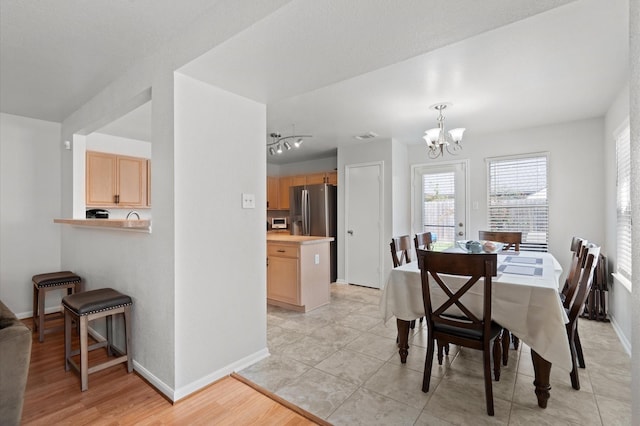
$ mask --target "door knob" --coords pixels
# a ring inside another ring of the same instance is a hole
[[[346,232],[350,235],[353,235],[354,231],[353,233],[353,230],[349,230]]]
[[[459,232],[458,233],[459,236],[463,236],[465,234],[461,231]]]

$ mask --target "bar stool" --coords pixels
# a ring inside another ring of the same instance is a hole
[[[132,303],[132,298],[110,288],[103,288],[65,296],[62,301],[65,314],[65,370],[68,371],[72,367],[79,372],[81,377],[81,391],[88,390],[88,375],[126,361],[128,373],[132,372],[130,314]],[[88,363],[88,352],[105,346],[109,356],[118,351],[113,347],[112,336],[112,316],[123,313],[125,333],[126,352],[109,360],[90,367]],[[106,317],[106,331],[107,337],[90,346],[88,344],[88,322],[102,317]],[[71,345],[72,320],[79,322],[79,338],[80,342],[79,349],[72,351]],[[80,366],[71,357],[80,354]]]
[[[61,330],[63,326],[50,327],[45,330],[45,321],[56,319],[58,316],[46,318],[45,311],[45,304],[46,292],[53,290],[67,289],[67,294],[71,294],[81,291],[80,284],[82,278],[70,271],[61,271],[57,272],[40,274],[32,276],[33,288],[33,323],[34,331],[39,330],[39,342],[44,342],[44,333],[49,333],[57,330]]]

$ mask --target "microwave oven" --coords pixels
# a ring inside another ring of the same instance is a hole
[[[285,217],[275,217],[271,219],[272,229],[286,229],[287,227],[287,218]]]

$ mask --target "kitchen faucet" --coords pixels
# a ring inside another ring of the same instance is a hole
[[[129,212],[126,217],[127,221],[130,217],[130,216],[135,214],[135,215],[139,221],[140,218],[139,213],[134,210],[133,210]]]

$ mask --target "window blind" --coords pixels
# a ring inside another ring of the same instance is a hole
[[[522,231],[522,241],[521,250],[548,251],[548,200],[547,195],[548,185],[547,172],[548,158],[546,154],[523,157],[509,157],[493,158],[488,160],[488,213],[489,227],[491,231]]]
[[[423,232],[431,232],[436,234],[439,242],[453,242],[455,238],[455,176],[454,172],[444,172],[442,173],[431,173],[422,175],[423,213],[422,218]]]
[[[628,279],[631,283],[632,271],[632,229],[630,187],[631,182],[630,139],[630,128],[626,127],[619,135],[616,140],[617,186],[617,255],[616,272]]]

